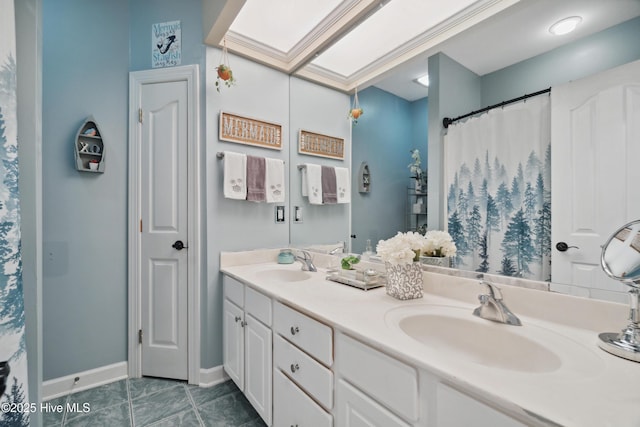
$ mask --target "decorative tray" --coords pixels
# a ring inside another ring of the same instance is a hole
[[[362,280],[350,277],[346,277],[336,272],[327,275],[325,280],[328,280],[347,285],[361,289],[366,291],[367,290],[385,286],[386,278],[382,275],[376,275],[370,276],[364,275]]]

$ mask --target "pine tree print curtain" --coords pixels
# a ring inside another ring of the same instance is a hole
[[[25,336],[25,322],[22,283],[22,270],[20,246],[20,217],[18,183],[18,158],[17,135],[16,100],[15,24],[13,0],[0,0],[0,198],[0,374],[2,378],[0,388],[3,392],[0,398],[0,404],[17,404],[1,407],[10,409],[0,411],[0,425],[20,427],[29,425],[28,411],[15,410],[29,404],[27,386],[27,360]]]
[[[446,178],[448,230],[457,246],[456,266],[461,269],[541,280],[550,280],[551,230],[550,163],[550,101],[548,95],[541,95],[516,104],[494,109],[483,115],[450,126],[445,140],[446,148],[445,174]]]

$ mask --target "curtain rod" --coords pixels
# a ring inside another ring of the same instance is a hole
[[[536,96],[547,93],[551,92],[551,86],[549,88],[535,92],[536,93],[526,94],[522,96],[496,104],[489,106],[479,110],[473,111],[469,113],[452,119],[447,117],[443,118],[442,124],[446,130],[450,124],[468,117],[488,111],[492,109],[500,107]]]

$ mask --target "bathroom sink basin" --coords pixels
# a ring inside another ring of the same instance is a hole
[[[550,372],[557,370],[561,365],[561,359],[552,351],[539,343],[515,333],[507,328],[518,328],[514,326],[476,322],[474,318],[466,319],[447,315],[435,314],[423,314],[406,317],[400,321],[399,326],[404,333],[423,344],[438,348],[444,347],[450,350],[463,354],[477,363],[487,366],[497,367],[503,369],[535,373]]]
[[[496,369],[527,374],[564,373],[570,376],[583,377],[593,375],[603,369],[602,360],[590,349],[573,340],[544,327],[523,320],[523,326],[513,326],[490,321],[472,315],[472,309],[459,307],[439,305],[420,305],[393,309],[386,313],[385,319],[388,325],[408,337],[422,344],[431,351],[450,360],[457,359]]]
[[[260,273],[261,277],[268,280],[283,282],[294,282],[303,281],[308,279],[312,277],[311,273],[304,271],[300,270],[280,269],[272,269]]]

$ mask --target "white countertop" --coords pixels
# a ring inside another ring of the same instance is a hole
[[[546,340],[561,360],[561,367],[555,370],[532,373],[489,366],[439,347],[431,348],[401,332],[395,319],[400,312],[420,313],[424,310],[446,310],[448,306],[456,315],[487,322],[472,315],[480,289],[476,281],[426,272],[424,298],[407,301],[401,301],[388,296],[383,288],[364,291],[326,280],[324,271],[309,274],[311,279],[294,282],[276,282],[260,274],[266,270],[279,269],[300,270],[300,264],[277,265],[273,251],[263,251],[258,257],[254,252],[249,258],[258,264],[243,264],[247,258],[224,252],[221,258],[221,271],[282,302],[419,369],[425,370],[453,385],[512,414],[530,413],[564,426],[616,426],[640,426],[640,364],[622,359],[597,348],[598,333],[618,331],[626,325],[626,307],[617,304],[501,285],[505,303],[522,321],[523,327],[510,326],[489,322],[492,328],[512,328],[509,332],[533,339]]]

